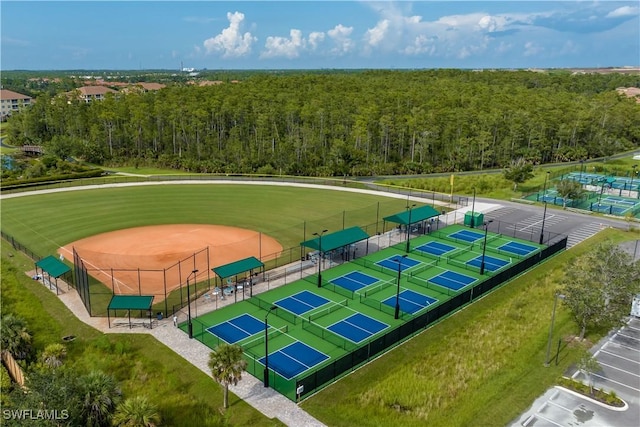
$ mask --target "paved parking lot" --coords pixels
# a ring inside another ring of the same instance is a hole
[[[558,388],[552,388],[534,402],[530,409],[510,426],[515,427],[554,427],[558,426],[567,427],[583,426],[588,427],[636,427],[640,425],[640,319],[632,318],[624,327],[604,339],[592,350],[602,369],[593,379],[595,387],[614,392],[628,404],[625,408],[611,408],[572,392]],[[571,376],[579,380],[585,380],[582,373],[574,372]]]

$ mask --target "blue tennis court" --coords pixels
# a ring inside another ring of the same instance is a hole
[[[354,271],[345,275],[335,278],[330,282],[354,292],[379,281],[379,279],[375,277],[362,273],[358,271]]]
[[[289,345],[274,352],[269,354],[269,368],[276,372],[288,380],[293,378],[306,370],[310,369],[328,359],[329,356],[299,341],[297,341]],[[266,359],[263,357],[258,361],[264,365]]]
[[[259,332],[264,331],[264,323],[258,319],[248,314],[242,314],[240,316],[210,327],[205,330],[215,335],[231,345]]]
[[[459,231],[448,235],[448,237],[469,242],[474,242],[484,237],[484,234],[471,231],[467,230],[461,230]]]
[[[295,314],[300,315],[319,307],[331,301],[314,293],[306,290],[274,302],[274,304],[279,307],[283,308]]]
[[[387,328],[388,325],[363,314],[357,313],[349,317],[333,324],[327,327],[327,329],[335,333],[344,337],[353,342],[358,343]]]
[[[399,293],[399,300],[400,310],[406,313],[413,314],[438,301],[435,299],[407,289]],[[396,302],[396,296],[392,296],[383,301],[384,304],[395,308]]]
[[[448,270],[438,275],[428,279],[428,281],[441,286],[457,291],[474,282],[477,279],[463,274]]]
[[[429,242],[415,248],[416,250],[438,256],[440,256],[456,249],[455,247],[442,243],[434,241]]]
[[[513,253],[517,255],[527,255],[537,250],[539,248],[514,241],[511,241],[499,247],[497,249],[507,252]]]
[[[497,258],[486,255],[485,254],[484,259],[485,269],[489,271],[494,271],[498,270],[507,265],[511,262]],[[475,258],[466,262],[466,264],[476,267],[481,268],[482,260],[483,256],[479,256]]]
[[[420,261],[415,260],[408,257],[394,256],[389,258],[376,262],[376,264],[389,269],[397,271],[399,267],[401,271],[402,271],[420,264]],[[398,265],[399,262],[400,268]]]

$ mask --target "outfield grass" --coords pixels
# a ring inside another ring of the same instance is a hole
[[[566,263],[597,243],[606,240],[620,241],[624,239],[624,232],[608,230],[567,252],[563,253],[485,297],[375,361],[303,402],[302,407],[317,418],[331,426],[369,426],[390,425],[413,426],[491,426],[506,425],[529,407],[535,398],[544,392],[580,355],[578,347],[563,345],[558,366],[543,367],[554,295]],[[567,310],[560,305],[557,311],[553,341],[555,351],[558,339],[578,331]],[[589,338],[597,340],[604,331],[600,331]]]
[[[59,247],[84,237],[115,230],[147,225],[188,223],[228,225],[259,231],[274,237],[286,248],[297,247],[301,241],[319,230],[337,231],[350,226],[371,224],[384,216],[403,211],[406,205],[406,200],[363,194],[328,190],[275,186],[251,185],[158,185],[74,191],[6,199],[2,201],[2,230],[42,256],[54,253]]]
[[[112,375],[117,379],[125,397],[145,395],[158,407],[163,419],[162,425],[221,426],[282,426],[281,421],[269,419],[231,393],[230,398],[230,407],[223,416],[219,410],[222,405],[222,387],[201,371],[149,335],[143,334],[103,334],[78,320],[54,294],[39,282],[32,280],[23,273],[32,266],[33,262],[3,243],[1,271],[2,315],[12,313],[25,319],[34,337],[34,346],[40,352],[47,344],[60,342],[61,337],[72,334],[78,337],[73,341],[65,344],[68,351],[67,362],[84,374],[97,368]]]

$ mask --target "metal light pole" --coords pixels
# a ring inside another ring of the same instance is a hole
[[[542,222],[540,238],[539,243],[542,244],[543,242],[544,229],[546,216],[547,207],[547,203],[545,200],[544,205],[543,218]]]
[[[560,294],[556,293],[554,299],[554,303],[553,307],[551,323],[549,331],[549,335],[548,340],[545,361],[544,366],[547,367],[551,364],[549,362],[551,343],[552,337],[555,318],[556,309],[557,303],[558,298],[565,299],[565,295]]]
[[[321,288],[322,283],[321,270],[321,263],[323,258],[322,247],[322,235],[329,230],[326,229],[324,230],[323,230],[319,233],[313,233],[314,236],[318,236],[319,242],[319,249],[318,270],[318,288]]]
[[[414,203],[413,205],[409,206],[407,206],[408,211],[409,211],[407,227],[407,236],[406,249],[406,253],[409,253],[410,247],[409,236],[411,224],[411,218],[412,208],[416,206]]]
[[[475,218],[474,214],[475,208],[476,190],[476,187],[473,187],[473,198],[472,202],[471,221],[471,228],[475,228]]]
[[[392,260],[398,264],[397,286],[396,302],[394,318],[397,319],[399,318],[399,313],[400,309],[399,300],[400,287],[401,273],[402,258],[406,258],[407,255],[403,255],[402,257],[397,257]]]
[[[264,324],[265,328],[265,357],[264,380],[264,387],[267,388],[269,387],[268,360],[268,325],[267,320],[269,315],[273,310],[277,309],[277,306],[272,306],[267,312],[265,316]]]
[[[581,185],[582,183],[582,178],[583,168],[584,160],[581,160],[579,161],[580,165],[580,173],[579,178]]]
[[[489,220],[484,223],[485,229],[485,233],[483,247],[482,258],[480,268],[480,275],[484,275],[485,267],[485,257],[487,240],[488,228],[488,224],[492,222],[493,222],[493,220]]]
[[[550,171],[547,171],[546,173],[543,190],[543,201],[547,200],[546,199],[546,195],[547,183],[549,177]]]
[[[190,289],[190,279],[191,275],[194,275],[194,279],[195,279],[195,275],[198,271],[199,270],[195,269],[188,275],[187,280],[187,288],[188,310],[188,334],[190,339],[193,338],[193,328],[191,314],[191,310]]]
[[[633,182],[634,176],[636,172],[636,168],[639,166],[636,164],[632,166],[632,172],[631,176],[630,191],[634,190],[633,189]]]

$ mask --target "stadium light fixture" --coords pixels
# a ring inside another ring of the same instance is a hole
[[[559,298],[565,300],[566,296],[562,294],[556,293],[554,298],[554,302],[552,314],[551,324],[550,326],[548,340],[546,354],[544,365],[545,367],[549,367],[550,364],[549,361],[551,344],[554,325],[555,317],[557,302]]]
[[[317,283],[318,288],[321,288],[322,283],[321,270],[321,263],[323,258],[322,245],[322,238],[323,234],[327,232],[329,230],[325,229],[318,233],[313,233],[314,236],[318,236],[319,243],[318,244],[319,249],[318,270],[318,285]]]
[[[493,222],[493,220],[489,220],[485,222],[484,223],[485,231],[483,247],[482,258],[480,268],[480,275],[484,275],[485,267],[485,259],[486,249],[487,239],[488,229],[488,225]]]
[[[267,388],[269,387],[269,383],[268,362],[268,325],[267,320],[269,315],[273,310],[277,309],[277,306],[272,306],[267,312],[265,316],[264,324],[265,330],[265,357],[264,380],[264,387]]]
[[[397,272],[398,272],[397,279],[397,289],[396,300],[394,318],[397,319],[399,318],[399,313],[400,309],[399,300],[400,287],[401,271],[402,259],[407,257],[407,255],[403,255],[402,257],[397,257],[392,259],[392,261],[397,263],[398,267]]]
[[[188,334],[190,339],[193,338],[193,328],[191,314],[191,309],[190,288],[190,279],[191,275],[194,275],[194,280],[195,278],[195,274],[200,270],[194,269],[187,277],[187,289],[188,311]]]
[[[411,219],[412,209],[417,205],[415,204],[410,205],[412,206],[407,206],[408,212],[409,212],[407,226],[407,236],[406,249],[406,253],[409,253],[410,247],[410,243],[409,239],[410,235]]]

